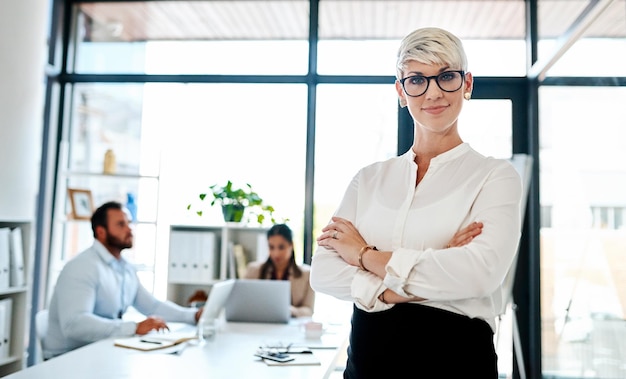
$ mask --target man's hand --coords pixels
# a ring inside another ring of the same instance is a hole
[[[198,323],[202,315],[204,307],[200,307],[196,313],[195,314],[195,319],[196,323]]]
[[[145,320],[137,324],[136,331],[135,333],[139,335],[144,335],[148,333],[153,330],[159,331],[164,330],[170,330],[164,320],[158,317],[154,316],[150,316]]]

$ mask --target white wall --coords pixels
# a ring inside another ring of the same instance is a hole
[[[49,0],[0,0],[0,220],[34,220],[36,205],[36,198],[39,182],[39,167],[41,154],[44,96],[44,72],[47,50],[47,34],[49,10]]]

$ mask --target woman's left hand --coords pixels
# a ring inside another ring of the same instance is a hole
[[[353,224],[349,220],[339,217],[333,217],[330,223],[322,229],[322,233],[317,239],[317,243],[321,246],[334,250],[349,264],[354,266],[358,266],[358,255],[361,248],[367,245],[367,243]]]

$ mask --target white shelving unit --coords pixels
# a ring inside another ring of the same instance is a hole
[[[204,290],[208,293],[212,284],[216,281],[234,277],[234,259],[232,251],[233,245],[242,245],[247,262],[267,257],[266,228],[250,227],[231,223],[220,226],[200,226],[174,225],[170,226],[170,246],[168,260],[168,278],[167,299],[182,305],[187,305],[187,299],[197,290]],[[197,271],[204,271],[206,274],[196,274]]]
[[[11,325],[10,324],[9,355],[7,358],[0,358],[0,377],[5,376],[18,371],[25,367],[26,359],[26,341],[28,341],[28,323],[30,311],[30,287],[32,284],[32,277],[31,262],[32,258],[31,247],[31,222],[24,222],[0,221],[0,227],[13,229],[17,227],[21,228],[23,251],[24,251],[25,285],[18,287],[9,287],[8,289],[0,290],[0,300],[11,298],[12,302],[10,319]]]

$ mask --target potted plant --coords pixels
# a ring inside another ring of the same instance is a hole
[[[265,204],[264,200],[253,190],[251,185],[247,183],[245,188],[235,188],[229,179],[226,184],[222,186],[217,184],[209,186],[209,193],[200,193],[199,196],[200,201],[204,201],[210,193],[211,197],[210,207],[219,204],[222,208],[222,213],[226,222],[241,222],[246,208],[252,215],[256,216],[256,220],[261,226],[268,216],[272,224],[276,221],[273,215],[274,209],[271,205]],[[203,211],[197,209],[196,214],[202,217]],[[189,204],[186,209],[191,210],[192,204]]]

